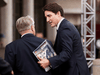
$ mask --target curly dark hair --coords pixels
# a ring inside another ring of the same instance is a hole
[[[56,3],[50,3],[46,5],[41,9],[45,12],[46,11],[50,11],[56,14],[59,10],[60,12],[62,17],[64,17],[64,12],[61,6]]]

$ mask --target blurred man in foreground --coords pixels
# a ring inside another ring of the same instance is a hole
[[[3,75],[12,75],[13,73],[12,69],[9,63],[4,60],[1,58],[0,59],[0,74]]]

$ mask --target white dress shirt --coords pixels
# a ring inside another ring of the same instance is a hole
[[[62,18],[57,25],[56,30],[58,30],[61,23],[64,18]]]
[[[25,35],[28,34],[33,34],[31,33],[26,33],[22,35],[21,38]]]

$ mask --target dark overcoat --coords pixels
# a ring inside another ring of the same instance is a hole
[[[7,45],[5,51],[5,60],[9,62],[13,69],[14,73],[14,75],[51,75],[50,70],[49,72],[45,72],[45,70],[41,67],[40,66],[37,62],[38,62],[37,58],[34,56],[33,51],[46,39],[39,38],[35,36],[32,34],[27,34],[22,37],[22,38],[15,41]],[[52,46],[52,43],[50,41],[49,42]]]

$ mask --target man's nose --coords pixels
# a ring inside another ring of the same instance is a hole
[[[47,18],[47,22],[49,22],[49,18]]]

